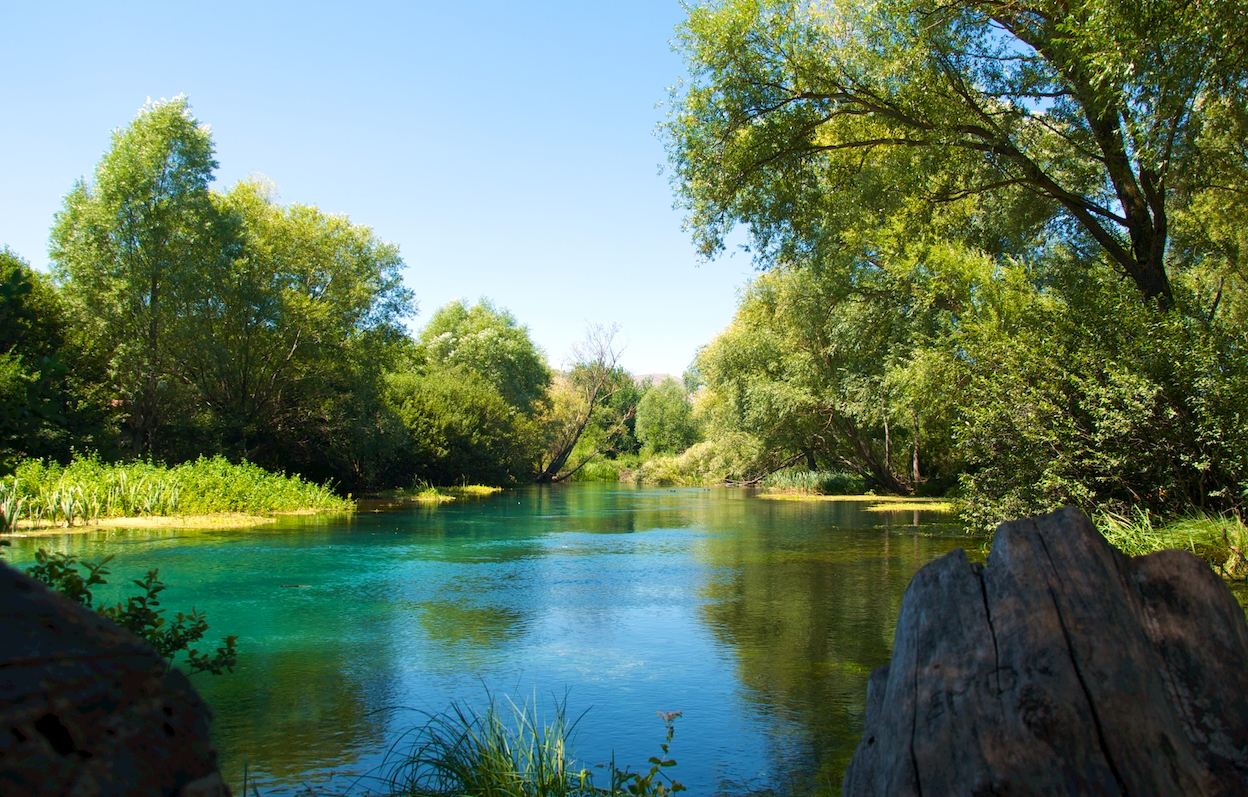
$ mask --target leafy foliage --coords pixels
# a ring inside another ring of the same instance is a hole
[[[349,488],[374,484],[396,459],[397,425],[383,403],[384,377],[410,344],[401,321],[412,309],[411,293],[402,286],[399,251],[366,228],[306,205],[278,206],[269,184],[245,180],[223,195],[209,189],[216,168],[210,131],[195,119],[185,98],[147,104],[129,126],[116,132],[90,183],[80,182],[67,196],[53,228],[51,253],[67,322],[65,349],[79,352],[79,404],[103,409],[97,425],[114,430],[115,452],[103,432],[77,442],[84,448],[177,461],[218,453],[275,467],[292,467],[318,480],[332,477]]]
[[[109,364],[109,380],[127,407],[126,424],[129,445],[136,454],[148,455],[159,449],[158,430],[171,414],[169,404],[178,388],[168,377],[173,353],[168,331],[186,316],[188,293],[199,283],[199,265],[229,255],[219,244],[217,220],[208,187],[216,167],[209,130],[194,118],[184,97],[167,102],[147,103],[130,126],[114,133],[111,148],[98,165],[93,183],[79,182],[67,196],[52,230],[51,255],[83,342],[100,351]]]
[[[92,587],[106,584],[109,572],[105,567],[113,557],[109,556],[97,563],[81,562],[73,555],[39,549],[36,553],[36,564],[26,570],[31,577],[79,604],[95,610],[137,636],[146,640],[172,667],[180,654],[185,654],[185,663],[190,673],[207,672],[218,675],[233,669],[237,662],[236,635],[226,636],[215,652],[203,653],[191,646],[202,640],[209,628],[204,613],[192,609],[189,615],[179,612],[171,619],[165,616],[165,609],[160,607],[160,595],[167,587],[158,579],[158,570],[148,571],[145,578],[131,582],[143,591],[113,606],[93,603]],[[85,569],[85,576],[78,570]]]
[[[636,407],[636,438],[652,453],[679,453],[698,441],[700,431],[694,418],[692,407],[683,385],[675,380],[669,378],[647,390]]]
[[[486,377],[474,371],[454,366],[432,366],[423,373],[414,370],[390,375],[386,398],[410,437],[410,468],[422,478],[441,485],[468,483],[508,484],[527,478],[536,468],[538,431],[534,421],[509,404]]]
[[[539,468],[542,435],[538,417],[550,407],[547,389],[552,379],[544,355],[510,313],[484,300],[471,307],[455,300],[439,310],[422,331],[407,357],[386,378],[385,404],[401,424],[405,436],[402,468],[418,479],[441,485],[470,483],[509,484],[530,478]]]
[[[62,455],[67,452],[71,426],[81,425],[83,414],[74,407],[71,380],[65,350],[66,320],[63,302],[53,286],[16,254],[6,248],[0,250],[0,473],[11,472],[21,454],[41,456]]]
[[[692,78],[676,92],[666,131],[675,181],[701,252],[714,256],[736,225],[746,225],[757,264],[770,270],[751,286],[731,327],[701,353],[696,370],[707,386],[698,403],[710,429],[749,435],[761,446],[757,475],[793,462],[852,471],[872,486],[895,492],[965,491],[967,517],[977,526],[1067,503],[1116,511],[1137,504],[1168,517],[1195,509],[1238,512],[1247,486],[1245,364],[1244,196],[1248,154],[1242,146],[1248,81],[1243,2],[1123,4],[1089,0],[1068,4],[803,4],[785,0],[719,0],[691,7],[679,38]]]
[[[509,405],[524,413],[531,413],[545,398],[545,392],[551,382],[551,374],[544,355],[531,339],[526,327],[520,325],[509,311],[499,309],[484,298],[470,308],[461,301],[454,301],[439,309],[420,333],[419,341],[430,361],[448,367],[465,369],[486,378]]]

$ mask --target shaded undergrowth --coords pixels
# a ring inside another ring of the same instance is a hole
[[[769,474],[761,483],[762,488],[770,491],[822,495],[846,495],[861,494],[865,492],[865,484],[860,476],[836,471],[819,471],[786,469]]]

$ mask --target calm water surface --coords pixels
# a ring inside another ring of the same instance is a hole
[[[115,600],[129,580],[156,566],[168,586],[166,606],[206,610],[214,636],[238,634],[239,666],[232,675],[197,675],[193,680],[215,711],[214,732],[227,778],[238,791],[245,759],[263,794],[281,793],[310,782],[345,788],[353,776],[375,770],[387,749],[426,712],[443,711],[456,699],[480,707],[488,690],[548,705],[562,697],[573,715],[583,712],[575,752],[588,765],[615,759],[639,769],[658,749],[664,730],[656,711],[682,711],[671,753],[679,763],[673,772],[696,795],[764,789],[835,792],[860,735],[867,674],[889,658],[895,619],[903,591],[917,568],[954,547],[978,548],[978,540],[939,534],[941,516],[866,513],[853,503],[770,501],[734,489],[642,489],[613,483],[521,489],[438,507],[378,507],[349,516],[282,519],[276,526],[230,531],[113,531],[15,540],[9,559],[27,565],[38,546],[70,551],[91,561],[113,553],[111,584],[97,596]]]

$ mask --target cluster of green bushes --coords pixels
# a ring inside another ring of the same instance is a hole
[[[75,523],[117,517],[188,515],[297,511],[302,510],[350,510],[354,503],[337,495],[328,486],[309,483],[300,477],[271,472],[249,462],[234,464],[222,457],[202,458],[170,467],[142,461],[107,463],[94,456],[76,457],[67,465],[28,459],[18,464],[14,473],[0,479],[0,530],[8,531],[21,521],[69,526]]]
[[[473,306],[456,301],[438,310],[417,337],[408,334],[404,321],[416,311],[413,295],[402,283],[399,250],[364,227],[311,206],[278,204],[272,185],[252,178],[221,192],[209,189],[217,167],[211,134],[181,98],[147,104],[128,127],[118,130],[90,180],[82,180],[68,192],[51,230],[51,275],[36,273],[16,253],[0,248],[0,473],[11,472],[23,458],[68,463],[74,451],[96,451],[103,460],[185,462],[210,455],[298,473],[316,483],[331,481],[342,491],[382,490],[424,481],[437,485],[559,480],[602,453],[636,452],[632,421],[640,394],[617,360],[610,331],[592,331],[567,373],[556,373],[515,317],[483,300]],[[170,505],[152,481],[145,501]],[[92,508],[97,497],[73,495]]]

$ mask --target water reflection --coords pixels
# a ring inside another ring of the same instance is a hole
[[[873,668],[888,661],[900,598],[916,569],[952,547],[949,541],[914,535],[899,536],[889,529],[855,530],[825,525],[802,533],[791,530],[788,523],[747,525],[736,533],[706,538],[695,554],[717,567],[718,575],[704,586],[703,617],[718,639],[735,652],[739,681],[753,710],[778,726],[768,737],[769,759],[775,762],[770,780],[795,793],[804,793],[822,785],[839,784],[862,729],[866,679]]]
[[[915,535],[913,512],[872,514],[851,503],[766,501],[739,490],[641,490],[621,484],[522,489],[438,506],[372,504],[353,517],[288,518],[254,530],[101,532],[17,541],[11,559],[28,562],[39,545],[67,550],[89,559],[116,553],[111,588],[155,566],[170,585],[168,606],[206,609],[215,634],[239,633],[240,667],[232,676],[196,678],[216,714],[214,729],[227,779],[239,786],[245,757],[264,794],[278,793],[331,771],[367,772],[418,716],[389,710],[403,706],[436,713],[456,699],[480,705],[484,689],[530,696],[567,695],[574,714],[589,706],[576,749],[589,764],[616,757],[637,766],[656,753],[662,731],[655,710],[684,710],[673,751],[692,793],[770,786],[800,792],[838,781],[860,733],[867,673],[888,658],[899,599],[915,569],[965,540]]]

